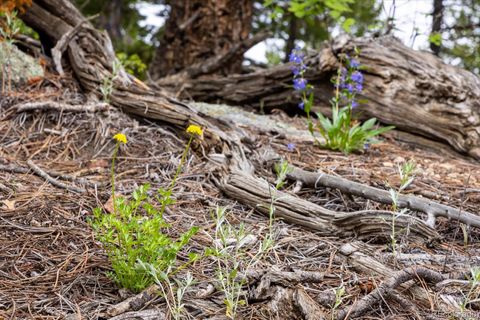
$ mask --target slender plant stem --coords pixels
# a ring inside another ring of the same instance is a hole
[[[177,179],[181,171],[187,155],[192,141],[194,137],[194,135],[192,134],[185,148],[181,158],[180,163],[177,168],[176,172],[173,179],[172,180],[167,191],[167,194],[170,194],[174,187]],[[166,202],[163,202],[160,213],[163,215],[164,212],[166,207]]]
[[[117,142],[114,150],[112,158],[111,171],[111,181],[112,193],[113,209],[114,213],[116,213],[116,209],[115,192],[115,162],[118,151],[119,150],[120,142]]]

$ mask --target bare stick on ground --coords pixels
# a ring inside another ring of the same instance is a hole
[[[73,186],[71,186],[61,182],[54,178],[49,175],[39,167],[31,160],[27,160],[27,163],[34,172],[39,176],[43,178],[50,183],[55,186],[61,188],[71,191],[79,193],[84,193],[87,191],[84,189]]]
[[[16,105],[12,107],[17,113],[36,110],[52,110],[70,112],[95,112],[106,111],[109,109],[109,105],[106,103],[102,103],[73,105],[51,101],[43,101],[41,102],[33,102],[23,103]]]
[[[142,308],[147,302],[151,300],[157,296],[160,289],[157,285],[152,285],[140,293],[125,300],[117,304],[112,306],[107,310],[107,314],[112,317],[119,315],[131,310],[136,311]]]

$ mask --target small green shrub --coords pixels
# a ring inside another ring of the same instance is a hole
[[[170,227],[163,218],[162,211],[156,208],[155,202],[159,203],[163,201],[160,193],[155,201],[148,195],[150,185],[146,184],[141,186],[133,192],[131,201],[121,196],[115,199],[116,212],[108,214],[99,208],[94,209],[94,217],[91,223],[99,241],[103,244],[112,265],[113,272],[109,273],[110,277],[122,287],[138,292],[154,283],[155,279],[150,272],[139,266],[139,262],[151,265],[153,269],[164,272],[174,267],[178,253],[183,249],[190,239],[197,231],[199,227],[193,227],[176,239],[170,238],[165,231]]]
[[[398,189],[390,188],[389,191],[392,202],[392,212],[391,233],[390,237],[393,256],[395,257],[397,252],[397,242],[396,219],[397,217],[406,213],[408,210],[406,207],[399,211],[398,199],[401,194],[415,179],[415,175],[416,165],[414,161],[409,161],[400,166],[398,166],[398,170],[400,179],[400,185]]]
[[[150,188],[149,184],[142,185],[132,193],[131,199],[115,196],[115,161],[121,144],[127,144],[126,134],[118,133],[113,137],[117,142],[112,156],[111,177],[113,212],[107,213],[99,208],[94,209],[93,216],[90,223],[95,232],[97,238],[103,245],[111,262],[113,271],[108,274],[118,285],[136,292],[140,291],[161,279],[170,284],[168,277],[179,269],[176,265],[177,256],[197,231],[199,227],[192,227],[177,239],[172,239],[168,235],[169,226],[163,217],[166,207],[174,203],[172,196],[173,188],[185,162],[191,143],[196,136],[201,137],[204,131],[197,125],[190,125],[185,131],[191,136],[186,144],[178,167],[168,189],[159,188],[154,199],[149,194]],[[196,260],[198,256],[190,253],[189,259],[184,266]]]
[[[128,55],[124,52],[119,52],[116,54],[117,58],[123,66],[127,72],[133,75],[140,79],[145,79],[146,75],[147,66],[141,59],[137,54]]]
[[[475,302],[477,302],[478,304],[480,293],[479,294],[480,278],[480,267],[472,267],[470,270],[471,275],[471,279],[469,281],[469,290],[467,294],[465,295],[464,293],[464,298],[460,304],[460,310],[461,312],[465,312],[468,306],[469,305]]]

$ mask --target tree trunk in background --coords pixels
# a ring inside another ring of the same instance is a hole
[[[122,0],[112,0],[107,4],[107,8],[103,11],[104,13],[99,16],[99,29],[105,29],[108,33],[113,42],[115,43],[121,40],[124,35],[122,33],[122,27],[121,23],[122,15]]]
[[[432,24],[431,34],[433,34],[440,33],[443,21],[444,6],[443,1],[444,0],[434,0],[433,3]],[[441,46],[430,42],[430,48],[435,55],[438,56],[440,52]]]
[[[248,39],[251,29],[253,6],[253,0],[214,0],[172,0],[167,2],[171,7],[169,18],[166,23],[164,33],[150,68],[150,76],[155,80],[170,75],[176,74],[193,65],[204,62],[209,59],[227,54],[236,44],[241,43]],[[243,55],[242,51],[210,72],[221,75],[227,75],[241,72],[243,59],[238,55]]]
[[[295,45],[295,41],[297,36],[297,33],[298,25],[296,16],[292,13],[290,13],[289,26],[289,30],[288,34],[289,36],[285,46],[285,51],[284,49],[285,55],[284,61],[286,64],[289,60],[289,56],[290,52],[294,49]]]

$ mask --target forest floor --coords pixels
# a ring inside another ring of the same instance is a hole
[[[105,274],[110,268],[108,259],[87,221],[95,207],[103,207],[110,197],[110,165],[115,142],[110,138],[117,132],[125,132],[129,141],[120,151],[116,165],[116,187],[119,194],[128,195],[141,184],[150,183],[153,189],[168,186],[179,163],[186,139],[177,136],[173,128],[128,116],[113,108],[106,112],[88,113],[61,112],[54,110],[16,113],[12,106],[25,100],[20,96],[3,105],[0,128],[0,319],[108,319],[107,310],[134,294],[119,289]],[[314,319],[329,318],[338,288],[346,288],[338,309],[350,307],[390,278],[394,271],[413,266],[424,267],[461,280],[438,287],[411,281],[395,289],[389,298],[371,305],[359,319],[479,319],[478,303],[471,302],[462,313],[459,306],[467,295],[470,300],[478,296],[478,288],[468,288],[470,268],[480,263],[480,230],[461,226],[459,222],[437,219],[436,230],[444,238],[437,244],[413,243],[406,236],[398,235],[398,256],[394,259],[388,239],[371,239],[361,242],[357,239],[328,236],[277,219],[274,223],[275,245],[249,272],[277,272],[279,278],[308,270],[316,280],[278,281],[270,297],[240,307],[238,318],[253,319],[288,319],[275,313],[280,307],[275,297],[282,289],[304,295],[319,307],[319,314],[297,318]],[[347,155],[316,148],[309,141],[291,139],[281,133],[251,131],[258,145],[269,146],[293,165],[311,171],[319,170],[378,188],[399,187],[398,165],[409,159],[417,163],[416,178],[405,193],[414,194],[475,213],[480,213],[480,163],[417,149],[388,138],[363,153]],[[265,237],[269,222],[267,217],[223,195],[211,181],[209,164],[198,150],[190,153],[173,193],[176,200],[164,217],[171,225],[169,232],[175,237],[195,225],[201,228],[184,251],[201,252],[212,245],[215,225],[211,214],[219,206],[227,208],[229,222],[236,227],[243,221],[246,230],[258,243]],[[196,282],[186,296],[184,318],[189,319],[226,318],[222,292],[214,288],[215,264],[206,256],[179,273],[178,278],[190,271]],[[387,209],[391,207],[342,193],[334,189],[304,189],[297,195],[331,210],[350,212],[358,210]],[[67,185],[86,190],[81,193],[53,185],[31,170],[28,160]],[[58,93],[37,93],[35,100],[66,100],[70,103],[80,103],[71,92],[62,97]],[[168,310],[164,299],[155,296],[141,310]],[[277,114],[270,116],[300,126],[304,120]],[[257,168],[272,184],[276,177],[270,168]],[[118,319],[147,318],[131,308],[130,317],[119,314]],[[359,246],[356,258],[345,253],[349,244]],[[290,193],[294,186],[289,182],[283,189]],[[295,142],[294,151],[287,148],[289,142]],[[259,286],[252,283],[249,290]],[[185,259],[185,252],[178,259]],[[158,314],[150,319],[161,318]]]

